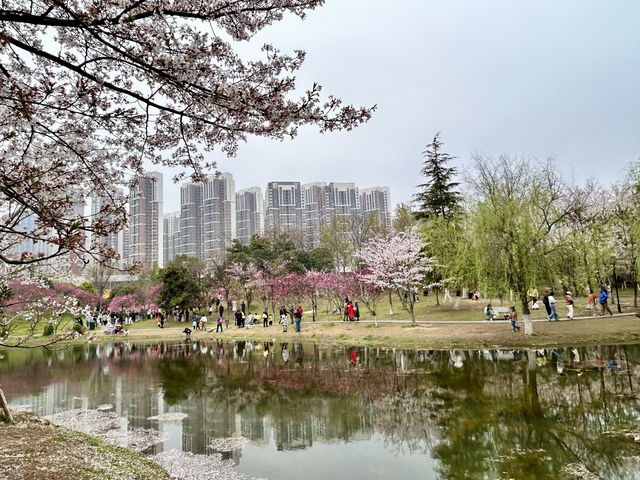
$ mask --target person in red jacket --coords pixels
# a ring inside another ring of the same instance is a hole
[[[354,307],[352,302],[350,301],[347,308],[348,310],[348,315],[349,321],[354,321],[355,313]]]

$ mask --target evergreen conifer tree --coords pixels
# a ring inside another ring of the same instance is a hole
[[[454,167],[448,167],[447,163],[456,158],[442,151],[442,143],[439,137],[440,133],[436,133],[432,142],[428,145],[423,153],[424,163],[421,173],[426,179],[425,183],[418,185],[419,191],[414,198],[419,207],[415,214],[417,219],[428,218],[433,216],[448,219],[454,215],[459,205],[460,193],[455,189],[460,183],[453,181],[458,170]]]

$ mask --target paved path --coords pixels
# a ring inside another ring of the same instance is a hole
[[[499,323],[509,324],[511,320],[495,320],[491,321],[487,320],[416,320],[416,324],[476,324]],[[392,323],[411,324],[411,320],[408,319],[404,320],[378,319],[377,323]],[[340,323],[342,320],[336,319],[337,320],[325,321],[327,320],[313,322],[317,324]],[[630,313],[614,314],[613,317],[635,316],[636,312],[628,312]],[[600,317],[586,316],[581,317],[574,317],[573,321],[578,320],[586,320]],[[550,322],[546,319],[535,319],[531,322]],[[360,320],[359,323],[374,323],[374,320]],[[567,318],[562,318],[558,321],[572,321]],[[518,319],[518,323],[522,323],[523,319]],[[610,316],[606,316],[605,318],[610,318]],[[351,322],[343,322],[347,324]]]

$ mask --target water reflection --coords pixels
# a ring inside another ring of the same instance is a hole
[[[350,474],[351,478],[404,478],[414,475],[430,478],[568,478],[571,471],[591,472],[604,478],[636,478],[640,453],[640,405],[637,389],[640,373],[640,346],[573,347],[519,351],[483,350],[409,350],[354,347],[319,347],[313,344],[258,342],[135,345],[127,342],[80,347],[58,352],[36,351],[8,351],[0,364],[0,380],[13,405],[28,404],[43,416],[74,408],[94,408],[107,402],[134,427],[153,427],[170,434],[169,441],[153,447],[154,452],[173,447],[197,453],[221,452],[235,460],[242,472],[274,478],[299,478],[305,470],[297,470],[288,463],[273,461],[290,452],[308,465],[327,461],[351,468],[372,451],[375,468],[362,465]],[[222,450],[211,441],[223,437],[245,437],[251,441],[248,446]],[[331,478],[336,476],[328,465],[310,478]],[[188,415],[183,421],[163,414],[180,411]]]

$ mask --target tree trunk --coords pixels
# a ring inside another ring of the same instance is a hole
[[[376,328],[378,327],[377,318],[376,314],[374,313],[373,317],[375,326]]]
[[[439,301],[438,290],[439,289],[434,289],[434,291],[436,298],[436,305],[440,305]]]
[[[460,296],[456,296],[455,301],[453,308],[458,310],[460,302],[461,298]]]
[[[533,326],[530,315],[530,311],[528,305],[528,300],[526,294],[521,294],[521,301],[523,309],[524,334],[527,335],[533,335]]]
[[[5,398],[4,394],[1,388],[0,389],[0,408],[4,413],[6,420],[10,423],[14,423],[14,420]]]
[[[389,290],[388,294],[389,304],[390,309],[389,313],[392,317],[394,313],[393,311],[392,296],[392,294]]]
[[[414,305],[412,301],[410,299],[410,312],[411,316],[412,326],[416,326],[416,323],[414,313]]]
[[[638,282],[634,281],[634,307],[638,308],[638,300],[637,302],[638,296]]]

